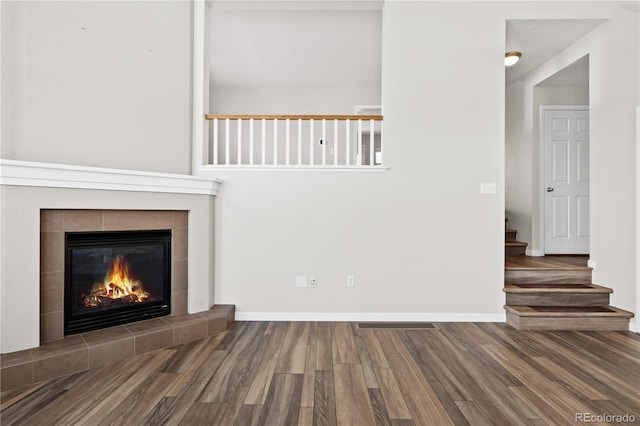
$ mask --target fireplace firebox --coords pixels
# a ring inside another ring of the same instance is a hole
[[[171,230],[145,231],[83,232],[66,233],[65,274],[65,335],[75,334],[88,331],[153,318],[170,314],[171,284]]]

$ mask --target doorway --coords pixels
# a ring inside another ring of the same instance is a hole
[[[589,248],[589,119],[588,106],[540,106],[540,122],[542,179],[541,186],[543,191],[542,216],[545,254],[589,254]]]

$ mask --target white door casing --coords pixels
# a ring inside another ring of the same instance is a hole
[[[545,109],[543,115],[544,184],[542,189],[544,193],[544,244],[545,254],[589,254],[589,110],[577,109],[572,110],[566,109]]]
[[[640,104],[636,109],[636,307],[635,316],[631,321],[631,331],[638,333],[640,329],[640,262],[638,258],[640,255]]]

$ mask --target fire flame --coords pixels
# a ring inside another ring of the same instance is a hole
[[[119,256],[114,258],[111,267],[105,276],[104,281],[94,284],[90,294],[84,294],[81,296],[82,304],[87,307],[95,307],[107,305],[111,305],[114,301],[118,301],[132,303],[139,303],[148,300],[154,300],[152,296],[144,290],[141,281],[135,279],[129,271],[129,266],[125,261],[123,257]]]

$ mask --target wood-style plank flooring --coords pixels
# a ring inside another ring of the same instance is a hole
[[[165,425],[410,425],[575,425],[577,412],[592,415],[632,415],[640,423],[640,336],[627,332],[520,332],[500,323],[435,323],[432,329],[360,329],[357,323],[279,322],[240,322],[221,335],[148,354],[1,394],[1,425]]]

